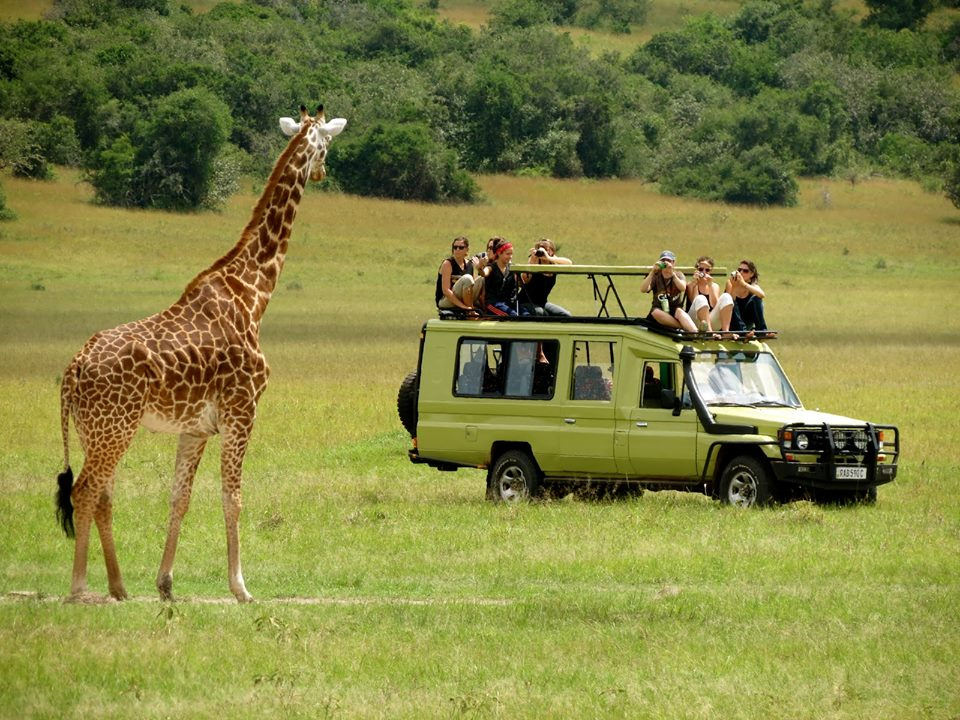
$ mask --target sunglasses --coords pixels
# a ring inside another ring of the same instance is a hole
[[[705,273],[709,273],[713,271],[711,267],[696,267],[697,271]]]
[[[746,267],[740,267],[739,266],[738,271],[742,273],[749,273],[751,272],[750,268]]]
[[[452,246],[454,250],[466,249],[469,247],[466,245],[456,245],[456,244]]]

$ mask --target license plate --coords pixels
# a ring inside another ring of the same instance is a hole
[[[836,480],[862,480],[867,478],[867,468],[860,466],[851,466],[847,467],[836,467]]]

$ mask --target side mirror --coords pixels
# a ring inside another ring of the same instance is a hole
[[[671,389],[662,389],[660,395],[660,404],[662,409],[677,409],[678,407],[677,399],[675,391]]]

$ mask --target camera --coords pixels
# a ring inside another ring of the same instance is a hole
[[[733,270],[735,271],[731,271],[730,276],[731,278],[735,278],[737,276],[738,272],[739,271]]]
[[[663,261],[661,261],[657,263],[657,267],[662,270],[666,268],[667,267],[667,263]]]
[[[546,257],[547,253],[545,249],[543,248],[536,248],[534,254],[538,257]]]

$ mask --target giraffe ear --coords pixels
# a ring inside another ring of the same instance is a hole
[[[346,119],[340,118],[335,118],[326,123],[322,126],[322,130],[331,138],[339,134],[344,128],[347,123]]]
[[[301,125],[289,117],[281,117],[279,120],[280,130],[286,135],[291,136],[299,132]]]

